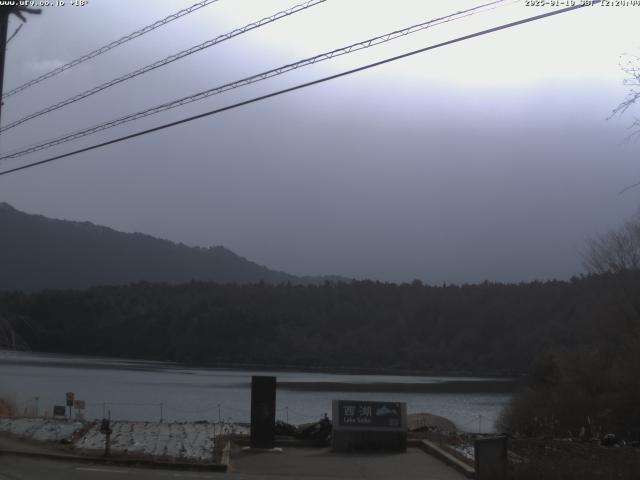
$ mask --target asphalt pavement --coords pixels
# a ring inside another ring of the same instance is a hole
[[[125,467],[57,460],[49,460],[4,454],[0,456],[0,480],[120,480],[135,479],[144,480],[159,479],[280,480],[305,479],[314,480],[358,479],[449,480],[462,480],[466,478],[443,463],[419,450],[411,448],[404,454],[336,454],[324,449],[289,448],[282,453],[241,453],[234,456],[229,472],[195,472],[133,467]]]
[[[350,479],[395,480],[463,480],[467,478],[439,460],[417,448],[409,448],[406,453],[334,453],[330,449],[308,448],[284,448],[282,453],[262,452],[258,453],[242,452],[233,454],[229,476],[239,479],[254,479],[285,480],[299,479],[322,480]]]
[[[141,480],[166,479],[222,479],[224,474],[216,473],[209,473],[141,468],[120,467],[86,463],[79,463],[56,460],[46,460],[6,454],[0,456],[0,480],[113,480],[137,479]]]

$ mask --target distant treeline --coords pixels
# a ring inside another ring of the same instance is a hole
[[[17,334],[16,339],[36,351],[139,358],[218,365],[251,364],[333,368],[343,367],[408,369],[436,373],[485,374],[516,374],[529,371],[534,360],[544,353],[580,347],[615,349],[632,332],[637,333],[640,315],[640,273],[624,273],[575,278],[570,281],[535,282],[515,285],[491,283],[457,286],[426,286],[419,283],[396,285],[368,281],[314,286],[270,285],[262,284],[239,286],[194,282],[175,286],[144,283],[123,286],[31,293],[0,293],[0,320]]]

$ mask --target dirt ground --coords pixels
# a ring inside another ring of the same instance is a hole
[[[636,480],[640,478],[640,448],[626,447],[604,447],[600,445],[559,440],[511,440],[509,444],[511,479],[516,480],[535,480],[543,478],[550,480]]]
[[[579,442],[572,439],[521,439],[509,438],[507,442],[509,463],[510,480],[640,480],[640,448],[628,447],[603,447],[596,442],[592,443]],[[432,430],[421,434],[464,462],[473,466],[474,462],[473,447],[475,435],[458,432]]]

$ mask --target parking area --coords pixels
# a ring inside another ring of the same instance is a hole
[[[300,478],[318,480],[339,479],[372,479],[381,480],[385,479],[424,480],[464,480],[464,476],[442,462],[416,448],[409,448],[406,453],[333,453],[330,449],[308,448],[283,448],[282,453],[270,452],[255,452],[235,451],[232,456],[229,474],[238,479],[256,479],[261,478],[273,480]]]

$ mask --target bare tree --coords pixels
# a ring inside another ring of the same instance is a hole
[[[10,320],[0,315],[0,350],[26,350],[24,343],[14,328]]]
[[[622,115],[632,106],[640,100],[640,56],[630,54],[626,54],[621,57],[622,59],[620,66],[623,71],[627,76],[624,81],[624,84],[630,87],[629,92],[625,98],[612,112],[609,118],[618,115]],[[630,127],[632,131],[629,138],[640,136],[640,118],[634,117],[633,121]]]
[[[586,269],[591,273],[617,272],[640,269],[640,211],[637,214],[618,228],[596,236],[587,240],[587,249],[583,256],[583,263]]]

